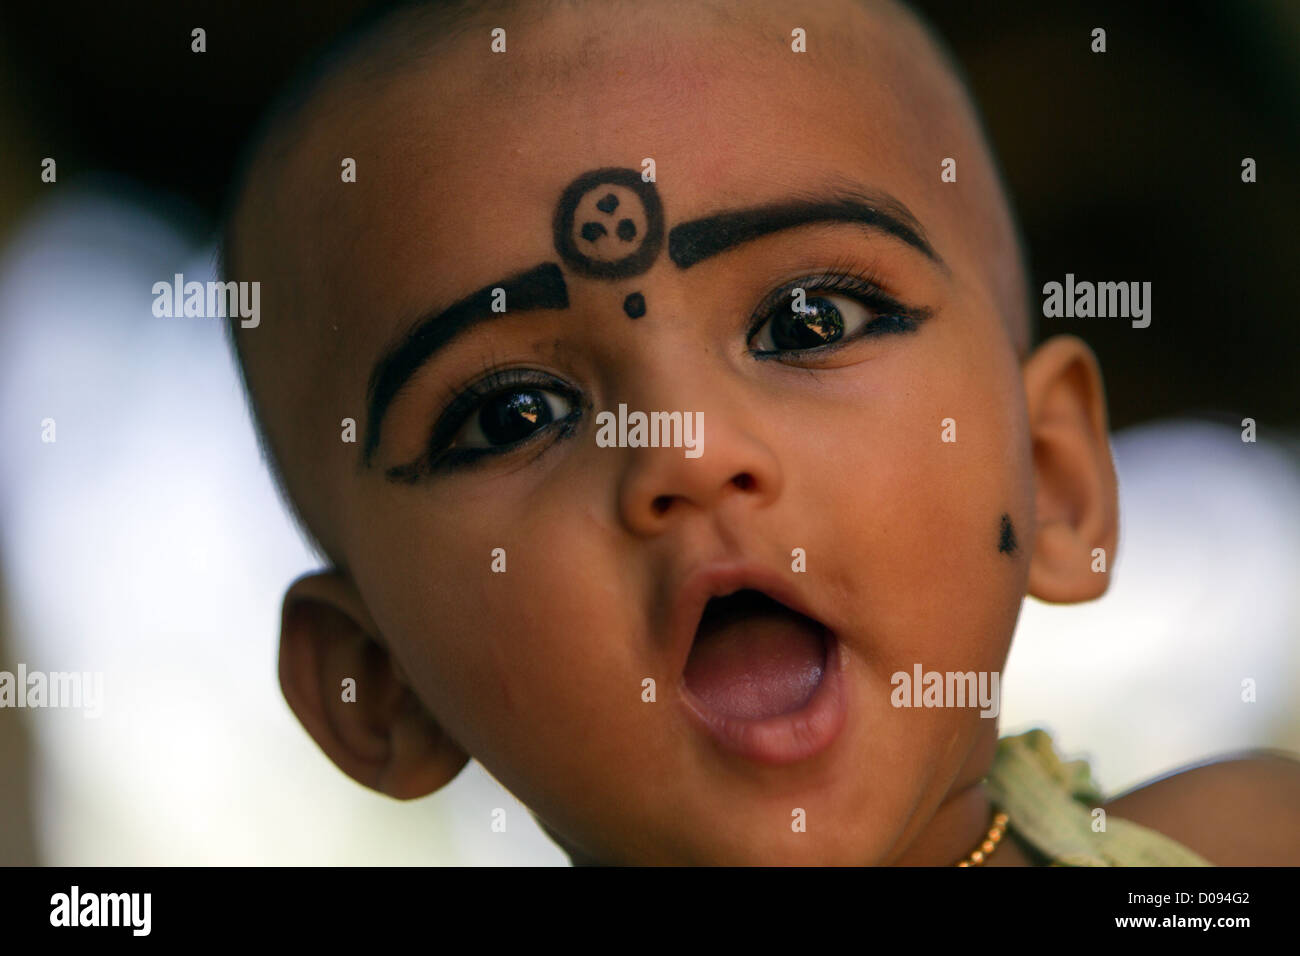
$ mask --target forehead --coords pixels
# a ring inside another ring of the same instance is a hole
[[[580,174],[601,167],[639,168],[652,158],[666,227],[719,210],[784,199],[848,181],[901,198],[941,244],[953,213],[938,197],[939,161],[972,135],[959,93],[915,23],[890,11],[869,17],[849,4],[829,3],[791,14],[756,6],[735,20],[691,6],[671,17],[630,4],[605,17],[564,7],[543,18],[516,23],[505,14],[506,53],[492,53],[490,27],[470,27],[436,43],[436,51],[374,82],[332,96],[288,162],[287,183],[334,183],[303,201],[317,211],[307,229],[314,253],[308,266],[334,314],[349,313],[347,355],[370,361],[402,321],[557,256],[551,225],[561,196]],[[344,155],[357,159],[357,182],[340,184],[338,161]],[[792,49],[796,27],[803,31],[806,53]]]

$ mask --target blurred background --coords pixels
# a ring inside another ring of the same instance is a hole
[[[130,4],[9,2],[0,11],[0,649],[0,670],[103,671],[106,693],[99,719],[71,710],[0,710],[0,864],[564,864],[518,803],[475,763],[440,794],[403,804],[362,789],[333,767],[292,717],[275,681],[279,607],[284,586],[317,563],[288,518],[263,467],[219,322],[158,320],[151,313],[155,280],[212,278],[214,218],[239,145],[269,98],[309,53],[368,5],[363,2],[137,0]],[[1116,792],[1195,760],[1253,747],[1300,751],[1300,328],[1295,214],[1300,210],[1300,4],[1291,0],[1159,3],[917,1],[964,63],[1024,225],[1036,289],[1073,271],[1077,278],[1152,281],[1154,321],[1141,331],[1120,320],[1040,319],[1040,334],[1077,333],[1095,349],[1105,374],[1121,496],[1121,545],[1108,596],[1083,607],[1026,602],[1004,678],[1003,732],[1045,726],[1068,756],[1088,756],[1104,789]],[[490,812],[507,808],[507,833],[490,832]],[[1089,52],[1094,27],[1107,30],[1107,53]],[[206,29],[207,53],[190,52],[192,28]],[[43,158],[57,160],[57,182],[41,182]],[[1243,158],[1256,160],[1258,182],[1241,182]],[[1257,421],[1258,442],[1240,440],[1245,417]],[[56,420],[56,442],[41,441],[44,419]],[[1257,700],[1241,701],[1245,678],[1256,680]]]

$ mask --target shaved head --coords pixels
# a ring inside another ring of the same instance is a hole
[[[230,326],[251,404],[286,498],[334,565],[347,566],[347,496],[339,493],[355,447],[339,440],[344,418],[363,426],[365,389],[375,355],[431,303],[442,303],[545,258],[549,249],[514,240],[545,233],[546,202],[533,206],[528,185],[568,181],[574,170],[655,157],[672,222],[770,185],[806,194],[818,184],[805,181],[803,156],[819,144],[792,129],[813,110],[824,124],[854,124],[879,171],[924,196],[922,216],[947,260],[973,264],[959,276],[991,298],[1016,356],[1026,355],[1032,334],[1024,253],[1001,179],[972,100],[946,48],[916,14],[895,2],[823,0],[801,4],[718,2],[654,4],[557,0],[539,3],[414,3],[373,15],[316,64],[273,109],[250,146],[232,194],[221,241],[225,277],[262,282],[262,322],[255,330]],[[746,130],[767,129],[742,147],[738,136],[716,135],[718,110],[753,110]],[[767,152],[746,185],[732,180],[741,150]],[[509,52],[492,54],[490,31],[504,28]],[[940,183],[941,160],[956,159],[957,182]],[[791,53],[791,30],[806,30],[807,54]],[[357,163],[355,183],[339,175],[345,159]]]

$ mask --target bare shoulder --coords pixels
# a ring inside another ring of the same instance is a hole
[[[1280,751],[1257,751],[1180,769],[1115,797],[1105,807],[1107,813],[1153,829],[1187,846],[1213,864],[1224,866],[1300,866],[1300,758]]]

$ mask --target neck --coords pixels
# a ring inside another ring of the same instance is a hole
[[[993,811],[992,806],[982,786],[977,782],[951,792],[926,824],[924,829],[908,845],[902,854],[892,861],[893,866],[951,866],[975,849],[989,826]]]
[[[984,841],[991,826],[995,808],[982,782],[994,762],[998,740],[996,722],[992,726],[981,729],[947,795],[919,833],[905,835],[911,837],[904,850],[889,863],[896,866],[952,866],[968,857]],[[1032,861],[1009,828],[983,866],[1017,866],[1034,865]]]

